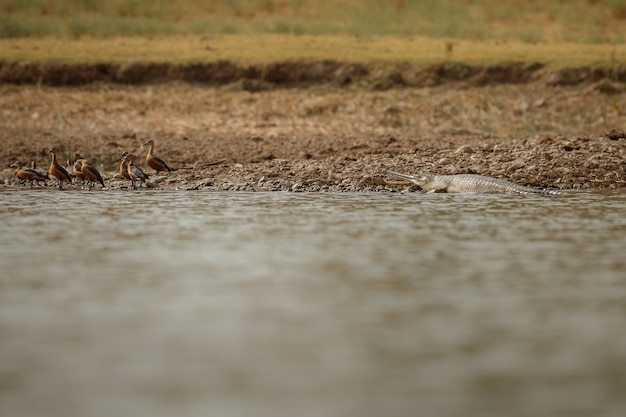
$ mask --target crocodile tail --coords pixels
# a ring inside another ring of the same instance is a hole
[[[546,189],[541,189],[541,191],[543,194],[552,195],[563,195],[563,194],[560,190],[550,189],[544,188]]]

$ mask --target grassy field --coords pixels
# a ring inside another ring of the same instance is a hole
[[[209,1],[191,0],[156,0],[149,2],[133,0],[0,0],[0,61],[9,62],[127,63],[146,62],[183,63],[228,61],[236,64],[326,60],[366,63],[400,62],[418,65],[461,62],[489,65],[515,62],[540,63],[552,68],[615,67],[626,61],[626,0],[517,1],[471,0],[414,1],[408,0],[347,0],[340,2],[328,0],[236,0]]]
[[[577,0],[559,1],[529,0],[447,0],[429,1],[407,0],[231,0],[154,0],[150,1],[128,0],[0,0],[0,38],[55,36],[75,37],[90,36],[97,37],[268,33],[306,35],[350,35],[355,36],[396,35],[475,40],[509,40],[532,43],[542,42],[622,43],[626,38],[626,0]]]
[[[11,61],[63,62],[76,63],[118,62],[122,63],[145,62],[158,62],[181,63],[215,61],[227,61],[241,64],[333,59],[345,62],[405,62],[415,64],[424,64],[446,62],[478,63],[487,65],[512,62],[541,62],[554,69],[587,66],[613,66],[626,61],[626,44],[613,45],[609,44],[545,43],[532,44],[516,41],[488,41],[448,40],[434,38],[385,36],[379,37],[357,37],[344,35],[300,36],[272,34],[255,35],[171,36],[151,38],[140,37],[64,39],[54,37],[36,38],[0,39],[0,60]]]

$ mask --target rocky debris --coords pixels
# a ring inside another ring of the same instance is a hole
[[[608,132],[607,132],[606,136],[608,139],[613,140],[626,139],[626,132],[623,130],[616,129],[612,129]]]

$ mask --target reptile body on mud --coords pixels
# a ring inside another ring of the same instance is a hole
[[[482,194],[496,193],[515,194],[537,194],[556,195],[561,193],[557,190],[541,189],[524,186],[505,180],[473,174],[435,175],[424,173],[418,173],[413,175],[405,174],[390,170],[384,170],[385,173],[391,174],[407,180],[419,186],[423,190],[430,193]]]

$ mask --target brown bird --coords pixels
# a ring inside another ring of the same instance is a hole
[[[75,177],[81,181],[81,188],[84,188],[86,184],[87,179],[81,170],[82,168],[82,162],[80,162],[82,158],[80,154],[79,153],[75,153],[74,163],[72,169],[73,172]]]
[[[27,181],[30,181],[31,189],[35,181],[43,181],[47,178],[49,178],[46,172],[45,176],[36,170],[31,168],[23,167],[23,165],[20,161],[16,161],[10,165],[11,168],[15,168],[14,175],[19,179],[22,184]]]
[[[144,143],[143,146],[149,146],[148,152],[146,156],[146,162],[150,167],[156,171],[157,176],[161,171],[165,171],[169,172],[177,170],[168,166],[167,163],[153,154],[154,146],[154,140],[150,139]]]
[[[39,176],[40,177],[36,180],[39,182],[44,182],[44,184],[47,179],[51,179],[50,178],[46,170],[41,168],[37,168],[37,165],[34,159],[33,161],[32,159],[30,168],[36,172]]]
[[[96,168],[91,165],[84,159],[79,159],[74,163],[76,168],[76,163],[80,163],[80,172],[85,177],[88,187],[91,188],[92,183],[95,187],[96,182],[100,183],[104,189],[105,184],[103,179],[100,173]]]
[[[149,175],[144,172],[140,167],[133,165],[133,155],[125,155],[122,159],[127,161],[127,174],[129,175],[131,183],[131,189],[134,189],[134,185],[135,181],[139,181],[144,184],[149,177]]]
[[[127,159],[124,158],[129,154],[125,150],[120,156],[120,161],[119,172],[122,177],[123,178],[132,182],[130,175],[128,174],[127,165]]]
[[[65,168],[68,173],[69,176],[70,174],[70,177],[76,177],[73,164],[70,159],[67,159]]]
[[[48,174],[56,178],[58,182],[59,189],[62,189],[62,181],[66,181],[71,184],[71,178],[67,172],[64,167],[63,167],[57,162],[55,154],[55,148],[50,148],[49,151],[51,155],[51,163],[48,169]]]

